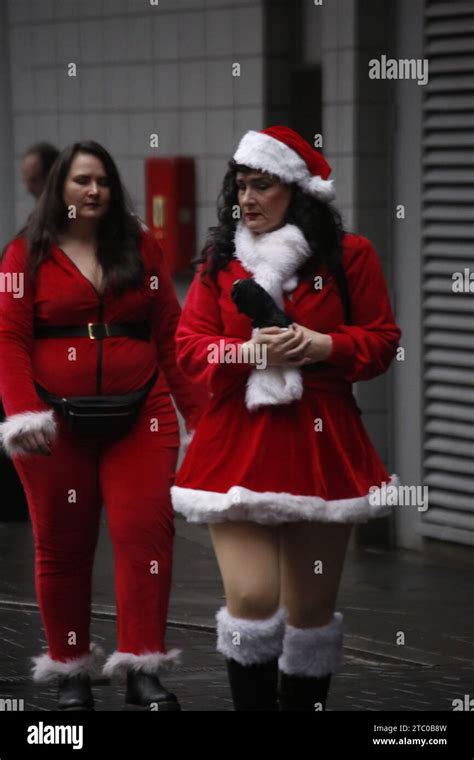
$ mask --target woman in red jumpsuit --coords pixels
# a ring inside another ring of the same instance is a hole
[[[54,167],[45,190],[26,229],[6,247],[1,264],[3,288],[0,294],[0,389],[7,417],[0,427],[3,446],[13,460],[27,495],[34,533],[37,595],[49,651],[35,659],[33,677],[39,681],[60,677],[59,707],[63,709],[93,709],[89,677],[99,663],[100,651],[89,642],[91,579],[102,502],[105,506],[114,552],[118,639],[117,651],[109,656],[103,671],[108,675],[127,673],[127,704],[140,708],[179,709],[178,700],[161,685],[158,672],[178,659],[179,651],[166,649],[165,634],[172,566],[173,519],[170,496],[179,446],[179,429],[170,390],[191,434],[208,395],[193,386],[176,366],[174,333],[181,310],[160,247],[129,210],[115,163],[105,149],[91,141],[65,148]],[[124,436],[84,435],[70,430],[61,414],[42,399],[36,384],[59,397],[123,395],[144,387],[158,367],[159,373],[131,429]]]
[[[173,507],[190,521],[209,523],[228,603],[217,614],[218,649],[225,657],[236,710],[276,710],[278,681],[281,710],[324,710],[332,673],[340,667],[343,637],[342,614],[334,609],[352,524],[388,513],[396,495],[397,475],[390,477],[366,433],[352,391],[352,382],[370,379],[386,371],[395,354],[401,333],[394,320],[380,261],[369,239],[343,231],[340,216],[329,204],[333,197],[329,164],[304,139],[287,127],[273,127],[244,135],[225,175],[219,208],[219,224],[213,229],[198,272],[192,285],[176,333],[178,363],[191,379],[207,384],[213,398],[202,417],[172,489]],[[293,323],[285,330],[274,323],[253,331],[250,316],[238,310],[232,296],[235,281],[252,279],[263,288]],[[353,319],[345,320],[343,280],[346,285]]]

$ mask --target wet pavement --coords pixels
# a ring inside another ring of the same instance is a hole
[[[472,564],[468,558],[429,557],[413,552],[352,548],[348,554],[338,604],[345,617],[345,666],[333,682],[328,706],[329,710],[370,711],[452,711],[452,700],[474,697],[474,625],[472,610]],[[185,711],[228,711],[232,709],[222,657],[215,650],[214,615],[224,600],[217,566],[206,526],[190,525],[177,517],[173,585],[167,639],[168,646],[183,649],[183,663],[162,677],[165,684],[178,695]],[[52,710],[55,704],[55,687],[34,685],[29,678],[29,657],[41,652],[45,644],[34,593],[31,525],[27,522],[0,523],[0,698],[24,699],[24,710]],[[112,551],[103,517],[94,573],[92,636],[108,653],[116,648]],[[123,710],[123,686],[103,680],[94,684],[97,710]],[[399,644],[402,632],[405,643]]]

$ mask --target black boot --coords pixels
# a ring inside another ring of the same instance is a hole
[[[178,701],[175,695],[169,692],[161,683],[157,675],[151,675],[147,674],[142,671],[127,671],[127,685],[125,701],[126,705],[126,709],[135,710],[178,711],[181,709]]]
[[[94,710],[94,704],[91,686],[90,676],[82,674],[67,676],[60,676],[58,684],[58,709],[66,711],[89,711]]]
[[[278,710],[277,699],[278,669],[278,659],[276,658],[268,662],[260,664],[243,665],[232,659],[226,659],[229,682],[235,711],[274,711]]]
[[[300,676],[292,675],[282,672],[281,675],[279,693],[280,711],[309,711],[314,712],[326,709],[326,704],[328,692],[331,680],[331,674],[319,678],[310,676]]]

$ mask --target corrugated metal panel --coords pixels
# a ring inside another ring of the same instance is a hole
[[[474,222],[473,213],[474,189],[474,3],[425,0],[425,58],[429,59],[429,83],[424,89],[423,128],[423,205],[422,216],[424,363],[424,484],[429,487],[429,509],[421,515],[421,533],[435,539],[474,545]],[[453,273],[459,273],[465,291],[457,293],[453,287]]]

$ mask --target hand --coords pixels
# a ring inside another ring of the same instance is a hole
[[[295,347],[287,352],[285,365],[279,366],[303,366],[307,364],[323,361],[329,356],[332,350],[332,338],[328,335],[314,331],[296,323],[292,323],[289,329],[295,335],[300,336],[301,342]],[[272,327],[259,330],[259,335],[275,335],[282,332],[287,332],[279,328]]]
[[[309,362],[310,360],[306,358],[306,353],[312,340],[311,336],[305,336],[303,329],[298,326],[294,329],[293,325],[288,328],[271,327],[259,329],[254,331],[252,338],[247,344],[260,344],[264,347],[263,351],[267,366],[296,367]]]
[[[36,432],[32,432],[20,434],[13,439],[12,443],[21,448],[25,453],[42,455],[47,456],[51,455],[51,449],[52,441],[48,439],[44,433],[40,431]]]
[[[330,336],[310,329],[296,323],[294,323],[290,326],[296,329],[302,330],[306,338],[310,340],[310,343],[305,355],[309,363],[324,361],[328,358],[332,351],[333,340]]]

